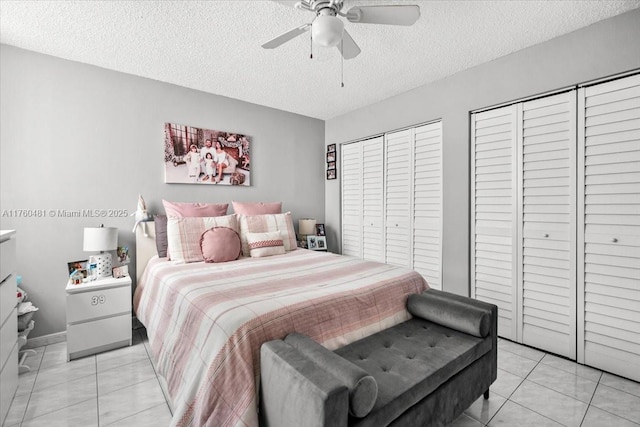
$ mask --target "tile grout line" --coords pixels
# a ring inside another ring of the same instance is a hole
[[[591,402],[592,402],[601,380],[603,373],[602,371],[601,371],[597,381],[593,393],[590,398],[588,403],[587,410],[584,415],[581,421],[580,425],[581,427],[584,423],[588,412],[591,407]]]
[[[484,426],[487,427],[504,406],[508,402],[510,401],[517,404],[517,403],[510,400],[510,398],[515,392],[524,382],[526,378],[525,376],[520,382],[516,388],[512,391],[508,397],[505,397],[505,402],[502,403],[491,418],[487,422]],[[537,362],[534,360],[518,354],[516,353],[510,352],[503,347],[502,350],[523,358],[536,362],[536,364],[530,371],[527,376],[536,368],[541,361],[544,356]],[[510,372],[509,372],[510,374],[519,376]],[[509,371],[504,371],[507,372]],[[525,408],[528,409],[530,408]]]
[[[536,362],[536,364],[527,374],[516,388],[505,401],[496,412],[489,420],[486,425],[487,427],[504,406],[507,402],[511,402],[521,407],[552,421],[553,422],[561,425],[563,424],[547,416],[536,411],[510,399],[511,396],[521,387],[524,382],[535,369],[541,362],[544,356],[537,361],[515,353],[511,353],[516,355],[527,359]],[[553,390],[543,386],[543,387],[553,391]],[[534,380],[533,383],[538,384]],[[509,351],[504,349],[502,350]]]
[[[94,355],[95,370],[96,382],[96,411],[97,421],[98,427],[101,425],[100,416],[100,403],[99,385],[98,380],[99,382],[98,373],[98,365],[97,356]]]
[[[38,364],[38,368],[35,372],[35,377],[28,394],[29,396],[27,400],[27,403],[22,414],[22,416],[19,424],[17,425],[21,426],[25,421],[25,417],[28,409],[31,402],[31,398],[33,393],[33,390],[37,381],[38,377],[40,373],[40,368],[48,347],[49,346],[45,346],[42,357],[39,363]],[[15,401],[15,397],[14,395],[14,399]]]
[[[600,376],[595,390],[589,404],[589,409],[592,405],[591,402],[595,396],[597,390],[600,385],[611,388],[619,392],[627,394],[633,397],[639,397],[634,394],[626,392],[625,390],[617,389],[619,388],[609,386],[603,383],[601,385],[601,380],[604,375],[605,371],[602,371]],[[613,413],[607,410],[594,405],[592,406],[599,410],[607,413],[616,417],[621,418],[632,423],[636,424],[636,422],[619,413]],[[585,416],[586,418],[586,413]],[[584,423],[584,418],[583,421]]]

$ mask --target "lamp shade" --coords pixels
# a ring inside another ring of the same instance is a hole
[[[302,235],[315,235],[315,231],[316,219],[305,218],[303,219],[299,219],[299,234]]]
[[[84,235],[83,250],[87,252],[104,251],[117,250],[117,228],[111,227],[97,227],[93,228],[87,227],[84,230]]]
[[[342,39],[344,27],[344,23],[338,17],[330,15],[318,15],[312,24],[312,37],[314,42],[321,46],[328,47],[336,46]]]

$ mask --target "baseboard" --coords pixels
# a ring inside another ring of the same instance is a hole
[[[31,349],[44,346],[66,341],[66,331],[61,332],[27,339],[27,341],[21,349]]]

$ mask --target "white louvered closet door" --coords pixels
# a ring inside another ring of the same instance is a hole
[[[363,203],[362,180],[362,143],[354,143],[350,144],[341,145],[341,177],[342,217],[342,254],[362,257],[362,207]]]
[[[576,204],[576,91],[571,91],[518,104],[518,150],[520,163],[518,192],[519,200],[519,243],[520,261],[518,267],[518,305],[521,309],[517,341],[574,359],[576,355]]]
[[[383,202],[384,194],[384,140],[382,136],[362,142],[362,170],[363,218],[362,257],[367,260],[380,262],[384,262],[385,255],[384,250],[384,230],[383,226],[384,220]]]
[[[516,106],[508,106],[492,110],[478,113],[472,115],[472,200],[471,243],[472,297],[495,304],[499,307],[498,328],[499,335],[512,340],[516,340],[518,314],[516,277],[517,251],[516,245],[517,231],[517,195],[516,191],[517,177],[516,127],[517,123]]]
[[[386,263],[400,266],[411,267],[411,234],[410,213],[412,209],[411,196],[411,182],[412,170],[411,153],[412,129],[387,134],[385,150],[385,202],[385,259]]]
[[[580,181],[578,199],[579,236],[578,289],[579,306],[578,337],[579,346],[578,361],[640,382],[640,75],[637,75],[580,89],[578,100],[579,106],[578,168]]]
[[[442,228],[442,122],[437,122],[418,127],[414,129],[413,184],[413,268],[424,277],[432,288],[442,289],[441,236]]]

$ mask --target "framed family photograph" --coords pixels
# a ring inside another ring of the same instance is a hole
[[[325,225],[323,224],[316,224],[316,236],[325,236]]]
[[[330,169],[332,170],[327,170],[326,175],[327,173],[327,180],[331,180],[336,179],[336,170],[334,169]]]
[[[237,133],[202,128],[172,123],[164,123],[164,157],[165,183],[201,184],[206,185],[227,185],[250,186],[251,141],[249,136]]]
[[[336,144],[329,144],[327,148],[327,152],[335,152],[336,150]]]

